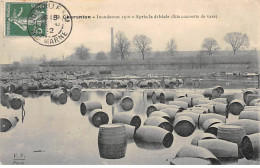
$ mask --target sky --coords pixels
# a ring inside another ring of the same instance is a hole
[[[193,51],[200,50],[203,40],[208,37],[215,38],[222,50],[231,50],[230,45],[225,42],[223,38],[228,32],[241,32],[247,34],[250,40],[250,45],[248,49],[255,49],[259,50],[260,28],[259,22],[260,16],[260,0],[166,0],[162,1],[158,0],[133,0],[129,1],[121,0],[59,0],[70,12],[72,16],[88,15],[93,16],[104,16],[111,15],[109,16],[164,15],[200,15],[205,15],[206,18],[192,19],[183,18],[175,19],[88,19],[84,20],[74,19],[72,31],[70,35],[66,41],[59,45],[51,47],[42,46],[37,43],[30,37],[8,37],[4,36],[4,10],[0,10],[0,15],[1,19],[0,24],[0,64],[12,63],[14,61],[19,61],[23,58],[29,56],[38,58],[45,54],[48,59],[66,57],[73,53],[76,47],[83,45],[90,49],[91,54],[101,51],[110,52],[110,28],[114,27],[114,34],[118,31],[123,31],[128,39],[132,41],[133,37],[138,34],[143,34],[151,38],[152,42],[151,46],[154,51],[164,51],[166,47],[166,43],[172,38],[176,41],[178,51]],[[208,18],[207,15],[216,15],[218,19],[212,18]],[[1,9],[4,9],[4,3],[1,3]]]

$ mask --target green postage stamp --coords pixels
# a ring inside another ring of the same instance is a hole
[[[35,10],[33,14],[30,14],[33,10],[36,7],[37,3],[31,2],[6,2],[5,5],[5,36],[29,36],[28,29],[35,29],[37,28],[44,36],[46,33],[46,26],[43,25],[44,21],[43,17],[46,16],[47,8],[43,6],[47,3],[43,4],[42,5],[41,3],[42,7],[38,7],[36,11]],[[34,19],[28,19],[29,16],[33,18]]]

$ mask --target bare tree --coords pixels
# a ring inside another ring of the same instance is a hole
[[[205,38],[203,44],[202,43],[202,48],[207,50],[208,55],[212,55],[215,51],[219,50],[220,48],[216,40],[212,38]]]
[[[130,46],[130,42],[126,37],[124,33],[120,31],[118,31],[115,36],[116,41],[115,46],[115,52],[120,54],[121,58],[121,60],[125,60],[125,55],[129,52]]]
[[[107,58],[106,54],[103,52],[99,52],[97,53],[95,58],[97,59],[95,60],[106,60]]]
[[[76,58],[80,60],[86,60],[90,58],[89,49],[87,48],[83,45],[81,45],[81,46],[76,48],[75,51],[76,51],[75,54]]]
[[[173,56],[177,48],[176,44],[174,40],[175,39],[171,39],[167,44],[166,49],[170,54],[172,56]]]
[[[231,32],[227,34],[226,34],[224,38],[225,41],[230,44],[233,50],[234,56],[237,50],[239,50],[239,48],[244,46],[247,47],[249,46],[249,39],[247,35],[245,34],[243,34],[239,32]]]
[[[151,42],[152,43],[150,38],[144,35],[136,35],[133,39],[133,43],[135,46],[137,51],[141,52],[143,59],[144,60],[145,55],[150,52],[152,48],[150,46]]]

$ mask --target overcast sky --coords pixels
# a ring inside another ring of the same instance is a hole
[[[161,51],[165,50],[166,43],[172,38],[176,40],[178,50],[183,51],[200,50],[203,39],[207,37],[212,37],[217,40],[222,50],[231,50],[231,48],[223,39],[226,33],[231,32],[239,32],[246,33],[250,40],[250,45],[249,49],[259,49],[260,29],[259,23],[260,15],[260,1],[256,0],[170,0],[157,0],[133,0],[129,1],[121,0],[78,0],[73,2],[68,0],[62,0],[60,2],[69,10],[72,16],[85,15],[95,16],[98,15],[114,15],[112,16],[137,15],[174,15],[217,15],[217,19],[133,19],[109,19],[73,20],[73,29],[69,38],[63,43],[54,47],[45,47],[38,44],[29,37],[25,38],[8,38],[2,36],[4,26],[2,21],[0,22],[1,26],[1,33],[0,48],[1,54],[0,63],[11,63],[26,56],[41,57],[44,53],[48,59],[70,55],[76,47],[82,44],[89,48],[92,53],[103,51],[107,52],[110,51],[110,28],[113,27],[115,33],[120,30],[124,32],[127,37],[132,41],[135,34],[144,34],[151,38],[152,42],[152,47],[154,51],[158,50]],[[1,14],[1,20],[3,20],[3,10],[0,10]]]

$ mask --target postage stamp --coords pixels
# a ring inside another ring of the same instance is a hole
[[[27,19],[30,11],[35,7],[37,3],[29,2],[31,3],[19,2],[6,2],[5,7],[5,36],[29,36],[29,34],[27,30]],[[46,14],[46,9],[45,12]]]
[[[69,36],[72,30],[72,18],[67,8],[60,3],[52,1],[47,1],[39,3],[17,2],[6,2],[5,32],[5,36],[27,36],[32,38],[36,42],[41,45],[46,46],[54,46],[60,44],[66,40]]]

